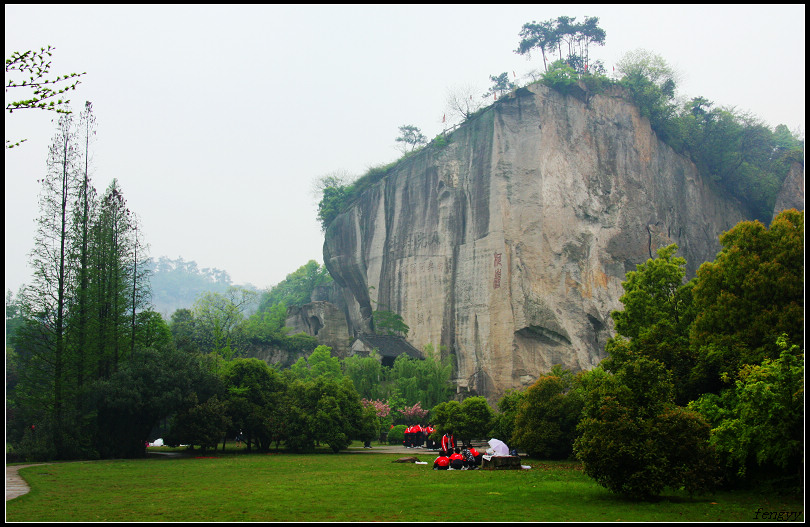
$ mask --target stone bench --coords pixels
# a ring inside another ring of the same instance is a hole
[[[481,469],[494,470],[520,470],[521,466],[520,457],[516,456],[495,456],[488,460],[485,458],[482,459]]]

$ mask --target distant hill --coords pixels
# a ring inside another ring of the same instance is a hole
[[[167,321],[177,309],[186,308],[191,308],[200,294],[208,292],[225,293],[230,287],[235,286],[254,291],[261,292],[261,290],[250,284],[244,285],[233,284],[227,271],[214,268],[204,268],[200,269],[195,261],[186,261],[181,257],[175,260],[162,256],[156,260],[150,258],[146,264],[151,273],[152,303],[155,311],[162,314]]]

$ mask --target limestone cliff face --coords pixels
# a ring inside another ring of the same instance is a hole
[[[786,209],[794,208],[798,210],[804,210],[804,196],[805,192],[804,175],[804,167],[798,163],[793,163],[776,199],[773,216],[775,218],[778,213]]]
[[[495,400],[507,389],[526,386],[557,363],[576,370],[593,368],[603,358],[605,342],[613,333],[610,311],[618,309],[625,273],[654,255],[658,248],[676,242],[692,276],[702,262],[714,259],[719,249],[718,235],[746,217],[736,202],[720,195],[697,173],[693,164],[659,141],[637,109],[614,92],[591,98],[587,104],[539,85],[523,88],[453,132],[450,144],[440,150],[431,146],[399,164],[395,171],[371,188],[328,227],[324,247],[324,263],[344,292],[350,333],[370,332],[371,310],[384,309],[399,313],[410,328],[408,340],[420,350],[429,343],[456,355],[459,391],[471,390]]]

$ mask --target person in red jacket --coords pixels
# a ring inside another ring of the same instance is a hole
[[[460,448],[455,448],[455,452],[450,455],[450,469],[460,470],[465,468],[464,458],[460,452]]]
[[[422,435],[423,433],[423,429],[420,424],[415,424],[412,428],[412,445],[414,448],[418,448],[422,447],[423,439]]]
[[[452,453],[456,445],[454,439],[452,435],[444,434],[441,441],[441,449],[447,452]]]
[[[432,425],[428,424],[425,428],[425,434],[426,448],[432,450],[434,447],[434,442],[432,438],[430,437],[433,432],[434,432],[434,427],[433,429]]]
[[[438,456],[434,462],[433,470],[445,470],[449,469],[450,463],[450,459],[445,451],[441,451],[439,457]]]

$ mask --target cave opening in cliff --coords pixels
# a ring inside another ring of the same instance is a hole
[[[312,336],[317,336],[320,329],[322,329],[323,325],[318,317],[312,315],[309,319],[309,324],[312,331]]]

